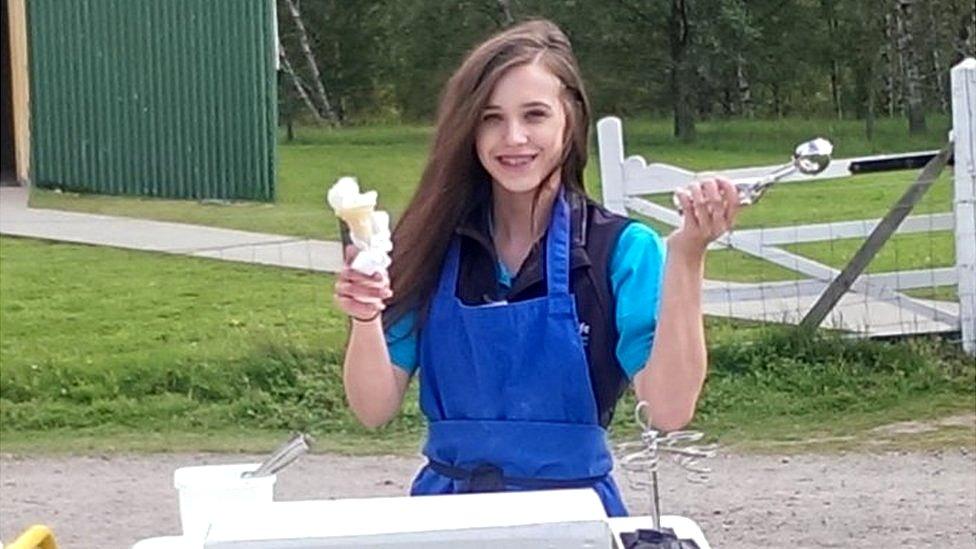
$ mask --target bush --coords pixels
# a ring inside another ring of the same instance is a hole
[[[116,426],[138,429],[214,429],[234,427],[337,433],[364,432],[347,407],[341,381],[341,356],[338,352],[268,344],[256,346],[241,358],[224,363],[208,362],[134,365],[123,373],[89,366],[32,365],[26,368],[6,370],[0,396],[0,418],[3,430],[38,430]],[[777,418],[817,423],[817,418],[842,417],[855,412],[867,414],[895,410],[910,399],[947,398],[956,402],[972,400],[976,380],[976,366],[950,344],[924,339],[890,342],[848,339],[824,332],[806,333],[789,328],[763,328],[726,332],[713,327],[709,376],[700,402],[696,423],[718,434],[727,429]],[[407,432],[419,432],[424,422],[413,390],[409,394],[403,411],[388,429]],[[629,392],[619,405],[613,428],[625,436],[636,433],[632,418],[634,399]]]

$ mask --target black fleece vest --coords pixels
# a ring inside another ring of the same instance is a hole
[[[580,324],[580,332],[587,354],[591,384],[599,415],[599,423],[605,427],[609,425],[617,402],[630,383],[615,356],[619,337],[615,320],[615,303],[610,278],[610,261],[620,234],[632,220],[612,213],[584,196],[570,193],[567,197],[571,213],[571,291],[575,298]],[[545,236],[534,246],[508,291],[497,283],[498,260],[488,231],[488,208],[483,208],[474,213],[457,231],[462,236],[461,259],[457,295],[466,305],[478,305],[504,300],[515,302],[543,296],[546,292],[545,253]]]

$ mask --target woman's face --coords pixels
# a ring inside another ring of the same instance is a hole
[[[517,193],[534,191],[561,158],[563,138],[566,124],[566,117],[561,99],[562,83],[551,72],[537,64],[527,64],[510,69],[497,83],[482,113],[476,132],[476,150],[479,159],[496,184],[511,192]]]

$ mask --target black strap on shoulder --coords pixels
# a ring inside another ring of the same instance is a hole
[[[617,402],[629,385],[629,381],[617,359],[616,352],[619,336],[616,324],[616,299],[612,291],[610,268],[613,255],[622,232],[634,220],[614,214],[592,201],[587,201],[587,230],[585,249],[592,267],[573,282],[580,313],[581,330],[585,331],[592,387],[597,406],[600,424],[606,428],[611,422]]]

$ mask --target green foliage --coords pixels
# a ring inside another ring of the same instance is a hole
[[[426,121],[432,118],[441,89],[468,51],[494,31],[501,28],[500,21],[495,20],[491,3],[479,0],[438,3],[434,5],[426,0],[401,0],[391,4],[390,22],[391,56],[386,76],[391,85],[398,109],[407,121]]]
[[[973,52],[972,3],[967,0],[933,0],[915,3],[910,16],[900,21],[896,1],[859,2],[836,0],[725,0],[670,2],[654,0],[616,0],[610,3],[579,0],[411,0],[359,2],[328,0],[304,0],[301,6],[324,86],[348,124],[365,121],[430,121],[441,89],[467,51],[489,35],[508,25],[503,3],[514,22],[540,17],[553,20],[569,34],[596,111],[626,116],[671,116],[677,103],[670,76],[680,73],[692,91],[690,105],[698,121],[730,116],[762,117],[823,116],[862,120],[879,116],[900,117],[906,107],[906,63],[913,62],[926,111],[947,115],[947,76],[950,66]],[[307,86],[312,87],[284,0],[278,0],[282,42]],[[292,81],[282,78],[280,95],[287,118],[298,109]],[[671,41],[676,20],[685,22],[686,47],[679,52]],[[899,52],[903,41],[917,53],[912,59]]]
[[[701,421],[747,407],[753,407],[753,412],[794,415],[869,412],[895,404],[900,399],[916,394],[945,391],[963,396],[972,391],[975,370],[969,357],[952,351],[952,347],[921,339],[896,344],[869,340],[857,340],[826,332],[806,333],[797,329],[764,329],[748,338],[729,338],[711,350],[711,374],[700,410]]]
[[[383,80],[392,45],[389,22],[390,8],[395,3],[386,1],[354,2],[327,0],[298,1],[311,49],[314,53],[322,81],[332,107],[341,121],[346,122],[357,119],[374,119],[383,116],[383,111],[390,107],[389,84]],[[289,62],[313,97],[314,80],[300,44],[297,28],[285,3],[278,2],[278,30],[282,46],[288,54]],[[293,79],[282,73],[279,82],[279,100],[282,119],[290,121],[310,114],[300,101]]]

